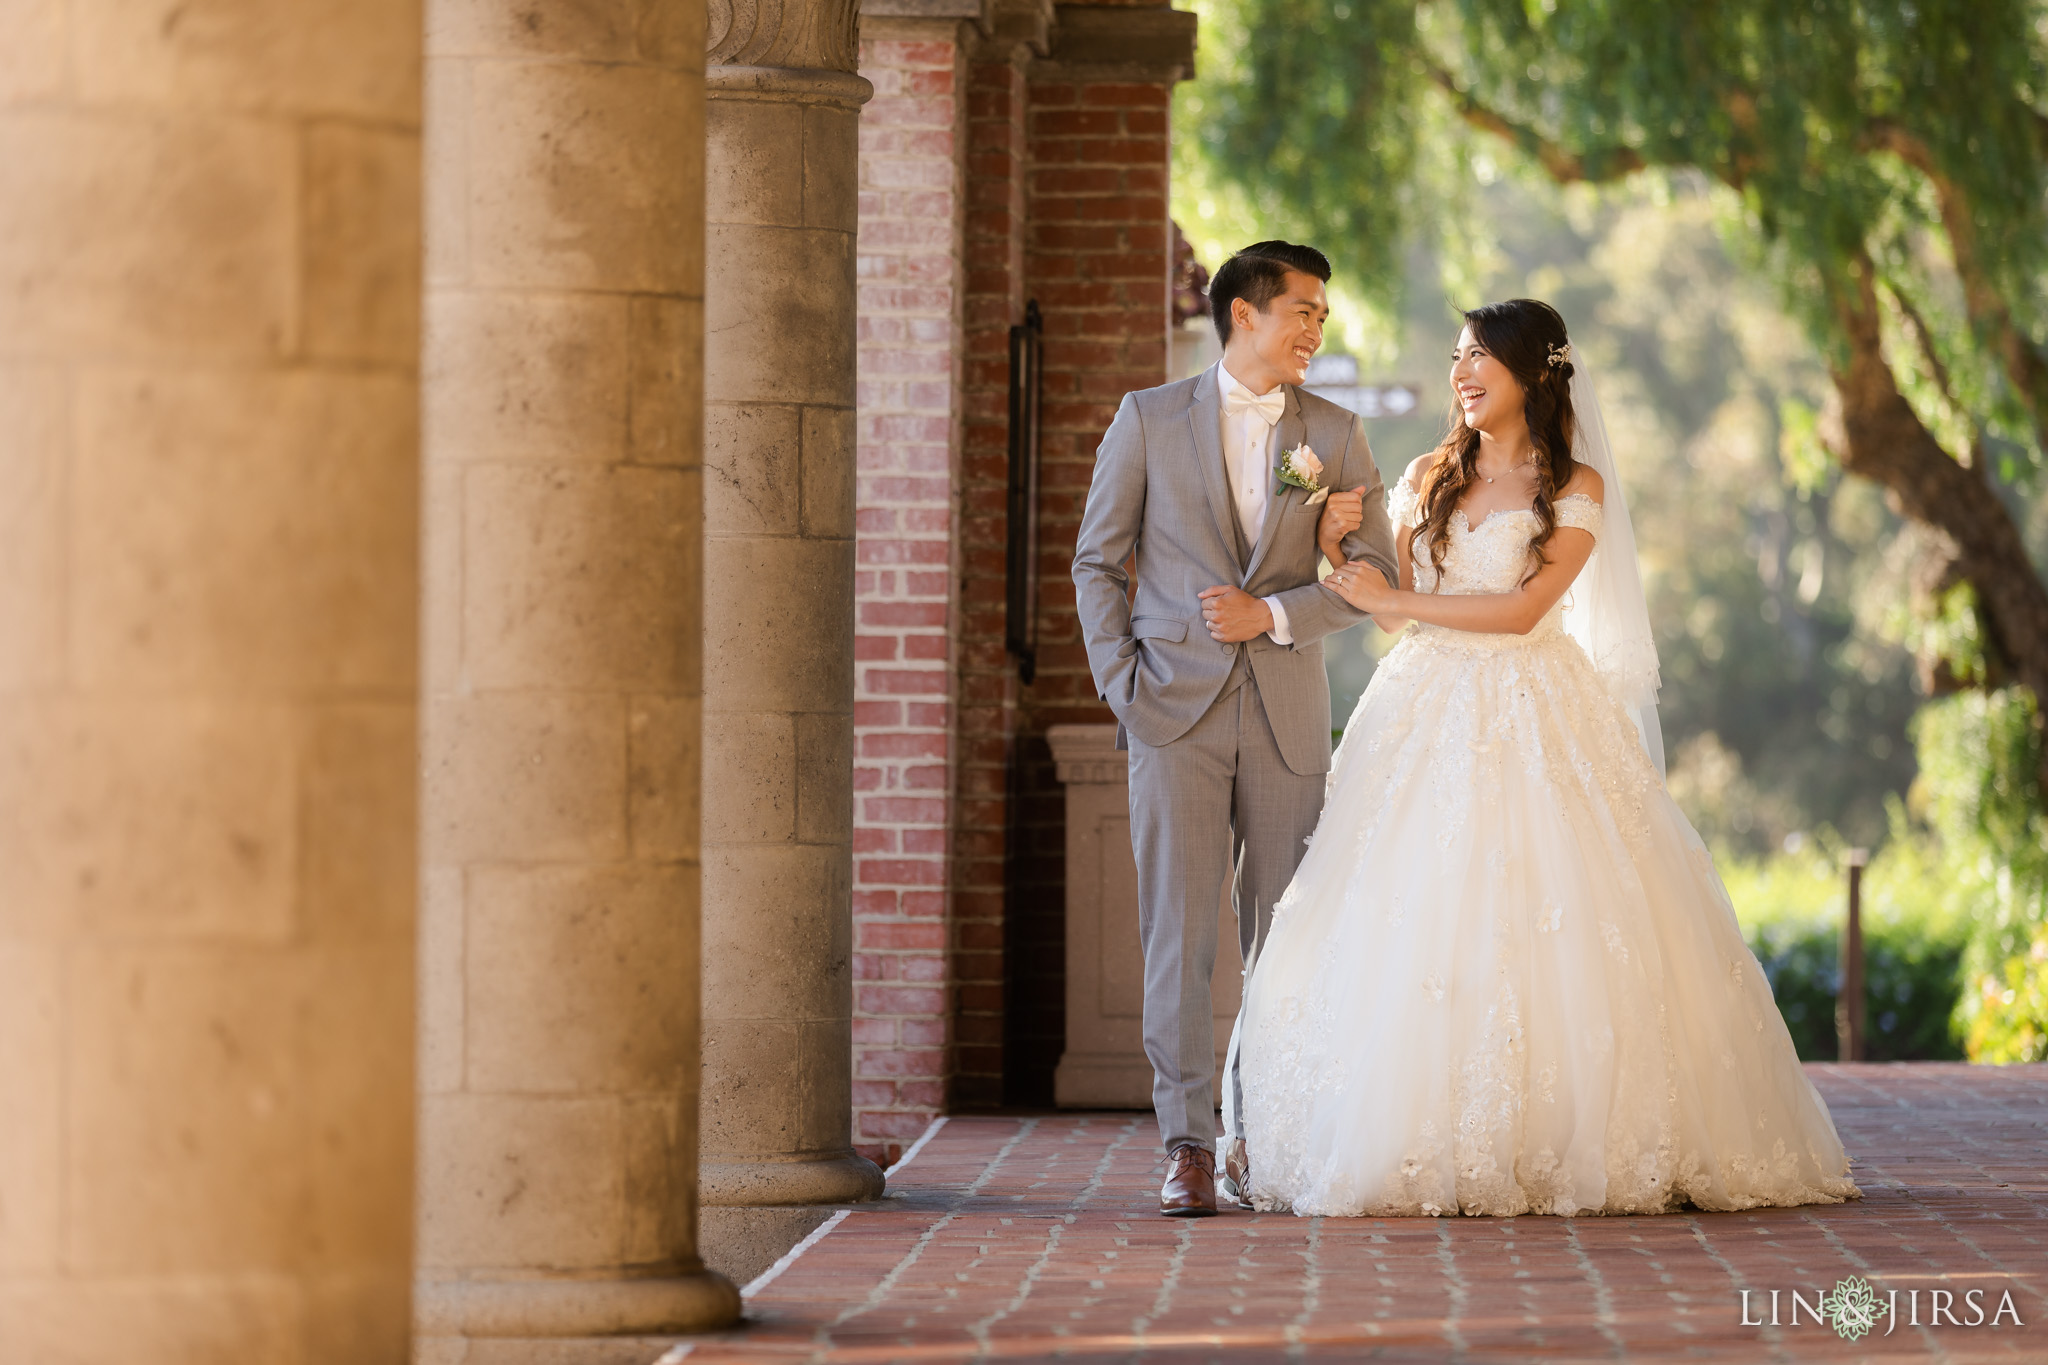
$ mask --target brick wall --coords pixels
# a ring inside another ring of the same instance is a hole
[[[1111,719],[1094,694],[1074,614],[1069,564],[1096,446],[1124,392],[1164,381],[1170,259],[1166,199],[1168,83],[1103,79],[991,45],[967,53],[954,30],[930,21],[863,21],[862,71],[877,89],[863,113],[861,149],[855,885],[855,1140],[876,1159],[891,1160],[937,1111],[1002,1103],[1047,1104],[1064,1038],[1064,801],[1043,735],[1050,724]],[[1026,688],[1004,646],[1009,330],[1035,297],[1046,322],[1038,673]]]
[[[960,199],[955,139],[962,108],[958,42],[913,34],[869,38],[861,44],[860,70],[876,89],[861,119],[858,263],[859,278],[854,881],[854,1093],[856,1145],[886,1165],[943,1109],[949,1070],[948,877],[953,666],[950,644],[961,281],[958,254]]]
[[[966,1106],[1000,1104],[1003,1096],[1004,920],[1010,804],[1007,791],[1019,701],[1016,664],[1005,651],[1009,328],[1023,318],[1027,88],[1020,61],[1004,54],[975,62],[968,67],[966,175],[963,419],[961,480],[961,589],[954,869],[955,1103]]]
[[[1167,194],[1169,83],[1094,80],[1047,66],[1038,68],[1029,85],[1026,292],[1040,303],[1046,334],[1040,512],[1041,589],[1037,678],[1024,692],[1010,775],[1011,860],[1007,904],[1009,1096],[1013,1103],[1046,1104],[1064,1039],[1064,798],[1042,735],[1053,724],[1112,720],[1096,696],[1075,614],[1070,563],[1097,447],[1124,393],[1165,382],[1170,263]]]

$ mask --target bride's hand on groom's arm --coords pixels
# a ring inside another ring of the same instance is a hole
[[[1355,608],[1377,617],[1394,614],[1399,595],[1379,569],[1362,560],[1342,564],[1331,574],[1322,580],[1323,586],[1336,593]]]
[[[1361,484],[1347,491],[1333,492],[1326,500],[1317,526],[1317,545],[1323,556],[1332,566],[1341,566],[1347,561],[1342,545],[1343,538],[1363,524],[1363,501],[1365,485]]]

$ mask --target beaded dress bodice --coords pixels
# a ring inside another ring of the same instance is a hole
[[[1452,512],[1443,569],[1440,575],[1431,559],[1427,544],[1418,538],[1413,543],[1414,585],[1417,592],[1474,595],[1512,592],[1523,579],[1529,564],[1530,544],[1541,523],[1532,509],[1506,509],[1488,514],[1475,529],[1462,509]],[[1604,512],[1599,502],[1584,494],[1571,494],[1557,500],[1553,507],[1557,526],[1582,529],[1598,537]],[[1420,517],[1417,494],[1403,481],[1395,484],[1388,497],[1389,518],[1399,526],[1411,528]],[[1553,635],[1560,630],[1564,602],[1560,600],[1524,639]],[[1447,629],[1420,624],[1412,629],[1428,634]]]

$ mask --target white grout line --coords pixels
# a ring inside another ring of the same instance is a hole
[[[891,1177],[910,1163],[924,1148],[947,1122],[947,1117],[941,1116],[935,1118],[920,1136],[891,1167],[884,1172],[885,1177]]]
[[[754,1296],[764,1289],[785,1271],[805,1252],[825,1237],[847,1217],[850,1210],[842,1209],[834,1213],[741,1290],[743,1300]]]

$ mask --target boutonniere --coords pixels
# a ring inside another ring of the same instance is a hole
[[[1305,443],[1283,454],[1276,469],[1278,482],[1303,489],[1309,493],[1304,505],[1313,506],[1319,504],[1328,497],[1330,491],[1319,482],[1324,467],[1310,446]]]

